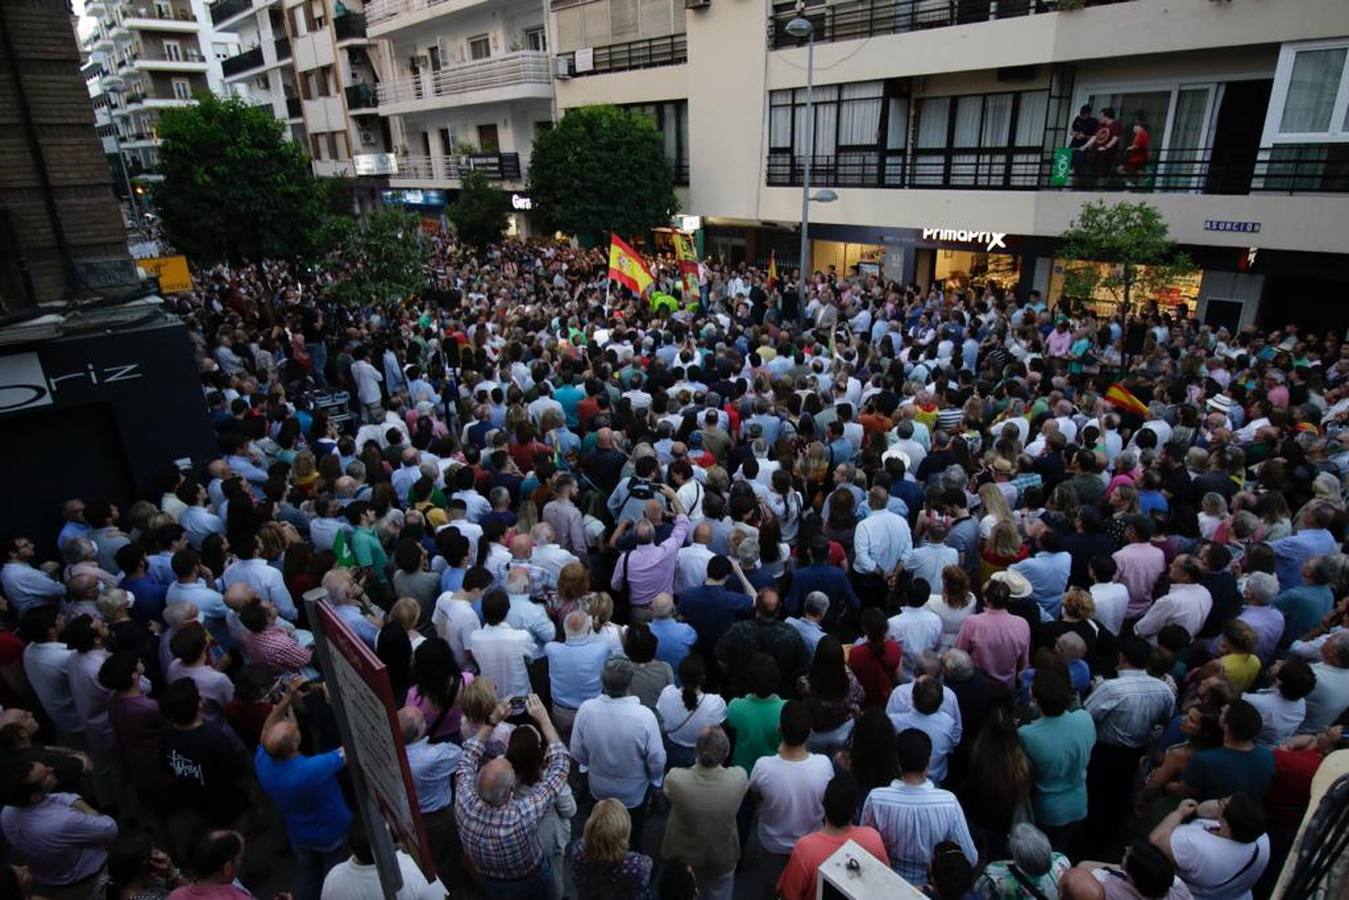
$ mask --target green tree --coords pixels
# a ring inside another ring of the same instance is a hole
[[[510,202],[505,193],[491,184],[486,174],[480,171],[470,171],[463,178],[463,186],[456,202],[447,209],[447,215],[461,240],[480,249],[500,239],[506,227]]]
[[[225,99],[202,93],[194,106],[163,110],[159,121],[160,169],[164,178],[154,192],[155,203],[171,244],[196,261],[209,262],[276,257],[288,258],[309,255],[316,250],[328,216],[326,192],[320,189],[302,147],[284,137],[284,126],[265,109],[250,106],[238,98]]]
[[[673,188],[673,170],[664,154],[663,139],[653,120],[648,115],[608,105],[573,108],[552,128],[537,135],[531,153],[529,183],[533,205],[532,214],[550,228],[577,235],[613,233],[632,236],[666,224],[679,207]]]
[[[1078,216],[1063,234],[1059,255],[1067,261],[1064,274],[1064,295],[1076,299],[1091,299],[1099,289],[1104,289],[1127,308],[1136,294],[1152,298],[1178,280],[1194,273],[1196,268],[1192,260],[1171,241],[1167,224],[1158,209],[1144,202],[1122,202],[1111,205],[1095,201],[1085,203]],[[1105,268],[1093,263],[1107,263]]]
[[[335,248],[330,256],[329,268],[340,276],[333,293],[342,301],[355,304],[401,300],[422,291],[426,285],[425,266],[428,255],[428,244],[417,217],[396,207],[385,207],[357,220],[336,217],[331,224],[325,241]]]

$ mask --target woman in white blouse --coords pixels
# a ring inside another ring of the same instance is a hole
[[[975,612],[975,599],[970,590],[969,578],[965,571],[957,565],[949,565],[943,568],[941,575],[941,593],[932,595],[925,607],[937,614],[942,620],[941,650],[945,651],[953,646],[962,624],[967,617]]]
[[[665,739],[667,754],[667,768],[679,768],[693,765],[696,757],[695,750],[697,739],[705,727],[721,725],[726,719],[726,704],[721,696],[702,692],[701,687],[706,674],[704,661],[698,653],[692,652],[680,663],[679,674],[682,687],[673,684],[665,687],[657,699],[656,709]]]

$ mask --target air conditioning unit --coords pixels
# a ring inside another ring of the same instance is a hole
[[[361,144],[365,146],[371,146],[377,143],[376,137],[372,132],[362,130],[359,134]]]
[[[685,6],[686,10],[692,10],[705,9],[711,7],[711,0],[685,0]]]
[[[562,57],[554,57],[553,62],[553,73],[556,78],[565,80],[571,78],[570,64],[566,58]]]

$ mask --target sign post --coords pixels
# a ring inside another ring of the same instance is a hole
[[[329,693],[355,789],[359,811],[363,819],[385,896],[394,897],[403,885],[394,845],[395,836],[413,855],[429,881],[437,875],[425,832],[394,708],[392,691],[386,667],[336,614],[319,587],[303,597],[315,639],[315,647]]]

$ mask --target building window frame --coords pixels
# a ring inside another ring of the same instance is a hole
[[[485,33],[468,38],[466,42],[468,61],[473,62],[489,59],[491,55],[491,42],[489,34]]]
[[[647,103],[625,104],[620,108],[645,114],[652,118],[657,130],[661,132],[664,144],[666,133],[667,114],[675,124],[674,137],[674,153],[673,157],[666,151],[666,158],[672,167],[676,185],[687,185],[689,180],[689,168],[688,99],[677,99]]]
[[[816,87],[813,98],[812,181],[820,185],[858,186],[900,186],[904,181],[912,100],[903,79],[871,80]],[[769,95],[768,153],[771,183],[800,184],[804,173],[805,132],[804,128],[805,88],[789,88],[771,91]],[[845,142],[845,112],[849,106],[879,102],[874,141],[867,143]],[[788,144],[774,143],[774,114],[787,110]],[[847,88],[879,87],[878,92],[846,98]],[[827,145],[821,139],[820,126],[833,132]],[[820,153],[821,146],[833,146],[832,153]]]
[[[1349,142],[1349,38],[1331,39],[1285,43],[1280,48],[1261,145],[1268,146],[1283,144],[1331,143]],[[1292,79],[1298,55],[1304,52],[1326,50],[1345,50],[1327,128],[1321,131],[1282,131],[1282,123],[1292,84]]]
[[[1049,87],[952,95],[933,95],[914,98],[912,107],[915,141],[911,153],[914,167],[910,187],[971,189],[1024,187],[1035,188],[1039,181],[1039,169],[1043,164],[1045,135],[1048,127]],[[1037,132],[1040,138],[1033,144],[1014,144],[1023,115],[1035,115],[1034,110],[1024,111],[1023,105],[1028,94],[1044,95],[1043,112]],[[922,132],[924,108],[945,100],[945,121],[940,144],[926,147],[918,146],[918,137]],[[1001,143],[984,143],[984,135],[989,127],[990,99],[1010,97],[1005,140]],[[962,102],[980,101],[977,143],[957,142],[956,138]],[[924,158],[941,160],[940,169],[927,169],[918,161]],[[1034,156],[1033,171],[1023,172],[1016,169],[1017,161],[1028,161]],[[972,159],[975,168],[970,171],[958,168],[969,164]]]
[[[192,99],[192,92],[190,80],[185,78],[174,78],[171,83],[173,92],[175,99],[184,100],[188,100]]]
[[[543,25],[524,28],[523,35],[524,39],[523,44],[523,49],[530,51],[541,52],[548,52],[546,29]]]

